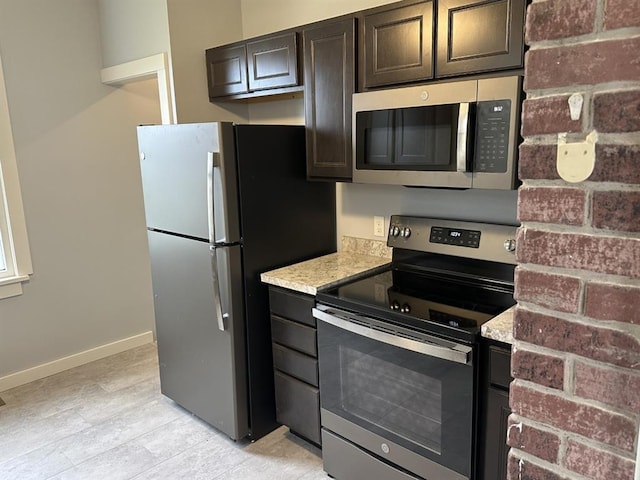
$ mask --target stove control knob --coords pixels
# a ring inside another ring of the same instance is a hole
[[[400,234],[401,236],[405,238],[409,238],[411,234],[411,229],[408,227],[404,227],[406,228],[403,228]]]
[[[391,236],[396,237],[400,234],[400,229],[399,227],[394,225],[390,227],[390,232]]]
[[[401,310],[400,309],[400,305],[398,301],[394,301],[390,304],[390,308],[395,311]]]
[[[515,251],[516,247],[516,240],[514,239],[508,239],[504,241],[503,245],[505,250],[509,252],[511,252]]]
[[[411,308],[409,304],[405,303],[406,304],[403,304],[400,310],[403,313],[407,313],[407,314],[411,312]]]

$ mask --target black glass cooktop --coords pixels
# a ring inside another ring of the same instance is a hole
[[[386,270],[342,285],[318,292],[317,298],[319,303],[346,309],[353,312],[371,316],[400,325],[461,340],[473,341],[479,332],[482,324],[498,315],[514,304],[512,283],[481,278],[477,275],[453,274],[440,271],[421,271],[415,268],[407,269],[391,266]]]

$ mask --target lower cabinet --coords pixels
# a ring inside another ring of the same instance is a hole
[[[483,339],[482,350],[482,400],[481,415],[479,427],[479,480],[507,480],[507,458],[509,449],[506,438],[508,425],[508,418],[511,412],[509,406],[509,386],[512,379],[510,372],[511,346],[506,343]]]
[[[269,291],[275,391],[276,417],[278,422],[289,427],[292,432],[317,445],[321,445],[320,426],[320,399],[318,387],[318,374],[316,324],[311,311],[316,302],[313,296],[271,286]]]

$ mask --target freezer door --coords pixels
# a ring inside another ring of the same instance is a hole
[[[150,231],[149,236],[161,386],[162,393],[213,426],[235,439],[243,438],[249,433],[246,367],[246,353],[242,294],[240,246],[210,250],[209,243]],[[217,264],[221,305],[216,304],[212,267]],[[220,330],[216,312],[227,313],[224,332]],[[215,262],[211,259],[212,254],[216,256]]]
[[[225,155],[221,137],[223,129],[232,130],[232,124],[212,123],[138,126],[138,139],[146,218],[148,228],[212,241],[212,233],[214,229],[213,206],[214,201],[222,208],[230,202],[224,196],[236,202],[237,192],[233,140],[229,144],[230,152]],[[231,238],[224,219],[225,215],[219,213],[216,228],[218,234]],[[228,166],[223,162],[231,162]]]

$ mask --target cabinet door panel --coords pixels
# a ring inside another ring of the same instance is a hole
[[[275,371],[276,418],[279,422],[287,426],[293,431],[317,444],[321,444],[320,429],[319,390],[284,374]]]
[[[359,58],[363,62],[364,84],[365,88],[429,79],[433,77],[433,3],[428,1],[363,16],[363,52]]]
[[[244,45],[221,47],[210,49],[206,51],[207,74],[208,81],[209,99],[248,92],[246,53],[246,49]]]
[[[436,75],[442,76],[511,68],[520,68],[523,64],[523,54],[524,0],[440,0],[438,4],[438,26]]]
[[[350,180],[352,173],[352,97],[355,87],[354,64],[354,49],[355,19],[349,19],[314,28],[307,29],[303,32],[304,54],[305,101],[305,123],[307,127],[307,175],[311,178],[322,178]]]
[[[484,479],[489,480],[506,480],[507,476],[507,459],[509,448],[506,442],[506,437],[508,425],[508,418],[510,414],[509,401],[509,392],[500,390],[493,388],[489,388],[487,399],[488,405],[486,413],[485,452]]]
[[[285,87],[298,85],[297,46],[297,38],[296,33],[289,33],[247,43],[248,75],[249,90],[258,90],[272,88]]]

